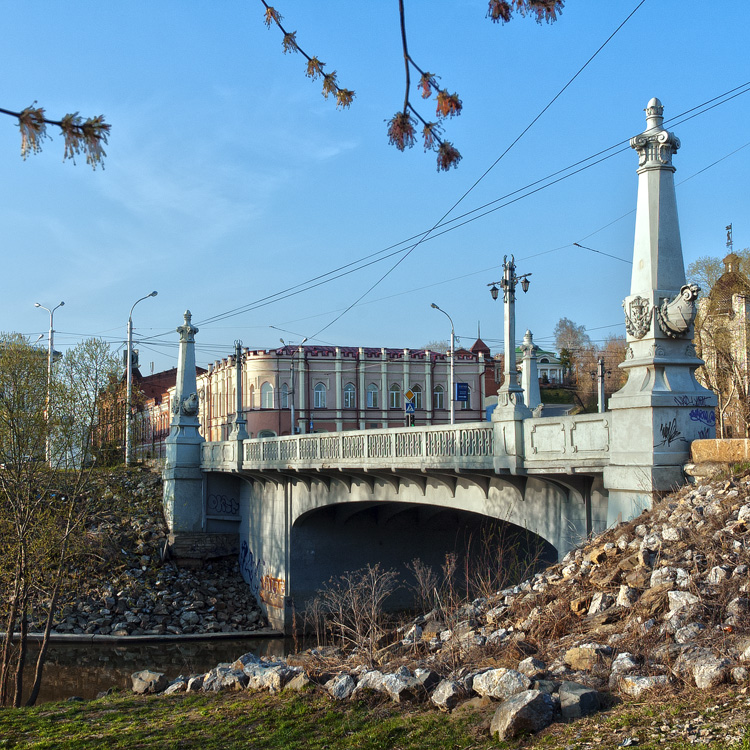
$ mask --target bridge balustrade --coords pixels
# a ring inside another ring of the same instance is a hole
[[[219,471],[342,468],[417,468],[485,470],[503,468],[495,463],[504,456],[502,440],[495,441],[495,425],[486,422],[412,428],[398,428],[248,439],[242,445],[240,467],[237,458],[237,444],[232,441],[203,444],[202,469]],[[534,418],[524,421],[524,465],[529,472],[571,472],[579,470],[600,470],[609,462],[610,418],[608,414],[587,414],[567,417]]]

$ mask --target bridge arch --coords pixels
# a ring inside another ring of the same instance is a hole
[[[495,588],[517,582],[530,573],[555,561],[558,553],[553,546],[541,537],[515,524],[462,508],[436,505],[423,502],[362,500],[357,502],[330,503],[308,511],[297,517],[290,529],[290,552],[288,578],[297,611],[328,581],[344,573],[380,563],[382,569],[396,569],[403,585],[390,599],[389,607],[402,608],[413,605],[413,593],[409,586],[415,582],[407,565],[416,558],[440,575],[447,555],[455,555],[457,571],[454,577],[457,586],[463,587],[468,575],[476,593],[479,579],[495,583]]]

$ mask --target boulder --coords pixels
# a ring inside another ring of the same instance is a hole
[[[491,735],[496,736],[499,741],[510,739],[522,733],[528,733],[532,734],[540,731],[552,723],[554,712],[554,704],[550,695],[536,690],[526,690],[511,697],[499,705],[491,721],[490,730]]]
[[[532,679],[542,678],[546,671],[546,664],[542,661],[533,657],[528,657],[520,662],[519,663],[517,669],[521,673]]]
[[[202,691],[207,692],[218,692],[226,690],[238,690],[243,689],[247,686],[248,678],[246,674],[240,670],[227,665],[225,666],[218,666],[212,669],[204,675],[202,687]]]
[[[150,694],[159,693],[165,690],[169,683],[167,677],[162,673],[156,672],[149,670],[142,670],[131,675],[132,687],[133,692],[137,694]]]
[[[699,603],[699,597],[687,591],[675,590],[671,590],[667,592],[669,610],[670,614],[682,608],[694,605]]]
[[[189,678],[187,682],[186,692],[199,692],[202,688],[205,675],[198,675]]]
[[[383,677],[382,682],[383,687],[393,701],[397,703],[410,702],[414,702],[427,698],[427,692],[419,681],[405,668],[402,668],[393,674],[388,674]]]
[[[599,710],[602,704],[602,696],[598,691],[580,683],[569,681],[565,681],[560,684],[559,693],[561,713],[564,719],[575,719],[595,713]]]
[[[422,686],[425,690],[429,691],[439,684],[441,678],[437,672],[427,668],[416,668],[414,672],[414,677]]]
[[[352,694],[356,686],[355,682],[351,675],[347,674],[343,674],[335,677],[326,682],[324,686],[330,696],[336,700],[344,700],[349,698]]]
[[[616,601],[612,595],[602,592],[598,592],[593,595],[588,611],[588,616],[594,616],[600,614],[608,609]]]
[[[620,691],[629,696],[635,698],[639,698],[642,694],[655,688],[668,685],[670,679],[665,675],[643,676],[628,674],[620,677]]]
[[[431,695],[431,702],[443,711],[451,711],[460,701],[466,697],[467,693],[464,687],[456,680],[445,679],[440,682]]]
[[[689,647],[684,649],[675,662],[673,670],[676,674],[684,679],[689,680],[691,677],[699,689],[707,689],[712,688],[726,681],[731,663],[728,659],[716,657],[709,649],[698,647]]]
[[[289,690],[298,692],[313,684],[308,675],[304,672],[300,672],[285,685],[285,690]]]
[[[503,668],[498,668],[485,671],[474,676],[472,687],[479,695],[499,700],[504,700],[517,693],[528,690],[531,686],[531,680],[525,675],[515,670]]]
[[[590,671],[607,656],[611,653],[611,648],[600,644],[592,643],[587,643],[580,646],[571,648],[566,651],[563,658],[566,664],[576,671]]]

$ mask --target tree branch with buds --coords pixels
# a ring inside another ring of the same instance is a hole
[[[282,42],[284,54],[291,53],[300,53],[307,61],[305,75],[314,81],[319,78],[323,78],[322,95],[327,99],[332,94],[336,102],[337,107],[348,108],[351,104],[355,96],[355,92],[339,86],[336,71],[328,73],[324,69],[326,63],[322,62],[315,56],[308,55],[298,44],[296,38],[296,31],[290,32],[285,29],[281,22],[283,18],[277,10],[268,4],[265,0],[261,0],[265,8],[264,22],[269,29],[273,25],[277,26],[283,35]]]
[[[399,0],[399,15],[405,72],[405,91],[403,108],[387,121],[387,133],[390,144],[403,151],[415,144],[420,123],[424,150],[437,152],[437,171],[446,171],[457,166],[462,157],[453,144],[442,137],[445,121],[461,114],[463,105],[457,93],[452,93],[438,84],[439,77],[420,68],[413,59],[408,50],[404,5],[404,0]],[[329,74],[323,70],[324,64],[318,58],[309,56],[298,45],[295,32],[288,32],[281,24],[282,16],[264,0],[260,0],[265,8],[265,25],[270,28],[274,23],[283,33],[283,53],[298,52],[307,59],[306,75],[314,80],[323,76],[323,94],[327,99],[330,93],[335,95],[337,106],[348,107],[354,98],[354,92],[338,86],[335,71]],[[488,0],[487,17],[494,23],[508,23],[516,13],[522,17],[530,16],[539,23],[556,21],[564,6],[564,0]],[[435,96],[436,108],[434,121],[426,119],[419,112],[410,96],[412,69],[420,75],[418,87],[424,100]]]
[[[78,113],[67,114],[60,120],[53,120],[45,117],[45,109],[33,105],[18,112],[0,108],[0,113],[17,118],[21,137],[21,155],[24,160],[31,154],[40,153],[43,141],[51,137],[47,133],[47,125],[59,127],[64,137],[64,149],[63,160],[70,159],[74,162],[77,155],[85,155],[86,161],[94,170],[98,166],[103,166],[103,158],[107,155],[102,146],[107,144],[111,125],[107,124],[102,115],[84,120]]]

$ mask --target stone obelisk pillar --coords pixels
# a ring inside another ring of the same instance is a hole
[[[166,461],[163,475],[164,481],[164,513],[171,534],[200,532],[204,530],[203,495],[203,477],[201,471],[201,445],[205,439],[199,434],[198,401],[195,358],[195,335],[199,330],[191,324],[191,314],[189,310],[184,313],[184,324],[176,329],[180,336],[177,378],[172,407],[172,419],[170,433],[166,440]]]
[[[541,395],[539,385],[537,355],[539,347],[534,343],[531,331],[527,330],[525,334],[521,348],[523,354],[522,363],[522,386],[524,393],[524,400],[527,407],[533,411],[541,404]]]
[[[698,286],[686,284],[674,185],[672,158],[680,146],[679,138],[663,128],[663,105],[655,97],[647,104],[647,130],[631,139],[631,146],[639,156],[639,174],[632,275],[630,294],[623,302],[628,345],[625,362],[620,365],[629,375],[626,385],[611,397],[609,404],[612,416],[611,462],[604,474],[604,482],[609,491],[608,523],[632,517],[651,504],[655,497],[684,483],[683,466],[688,459],[691,440],[715,434],[713,415],[717,397],[696,381],[694,371],[703,363],[697,356],[692,342]]]

